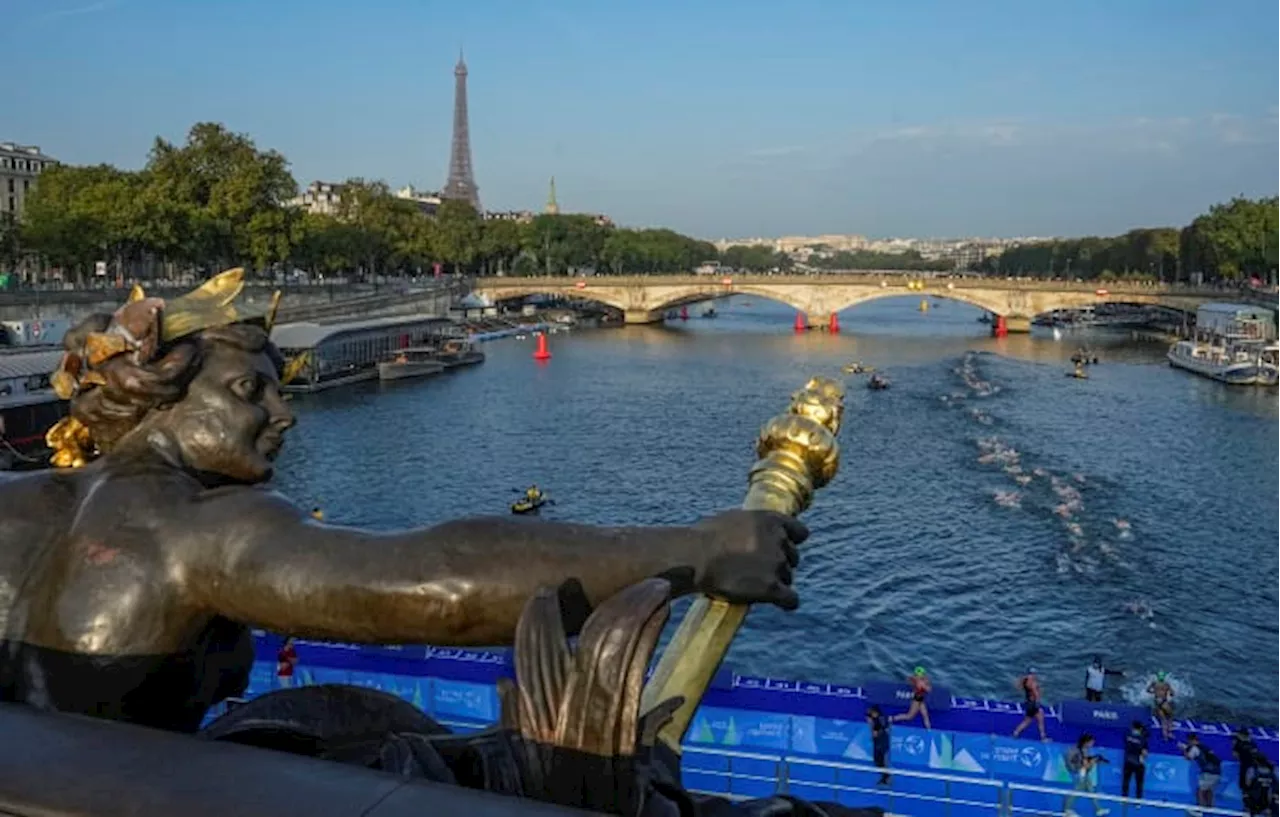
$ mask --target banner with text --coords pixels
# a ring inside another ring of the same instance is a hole
[[[877,681],[867,683],[863,688],[864,694],[868,703],[886,707],[893,707],[895,711],[909,707],[913,699],[913,690],[909,684]],[[941,687],[934,687],[926,697],[926,704],[931,711],[946,711],[951,709],[951,695],[949,690]]]
[[[688,742],[696,744],[768,750],[783,752],[788,750],[790,743],[791,716],[774,713],[722,709],[711,707],[700,707],[697,711],[686,736]]]

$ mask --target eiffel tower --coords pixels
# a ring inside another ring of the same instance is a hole
[[[441,194],[442,198],[466,201],[474,207],[477,212],[481,212],[477,186],[474,179],[470,147],[467,96],[467,68],[460,50],[459,60],[455,68],[455,99],[453,119],[453,130],[449,174],[443,190]]]

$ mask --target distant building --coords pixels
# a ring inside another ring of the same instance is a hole
[[[535,216],[532,211],[524,210],[514,210],[512,211],[487,211],[483,213],[484,220],[501,221],[512,221],[523,224],[532,222]]]
[[[437,193],[418,191],[410,185],[396,191],[395,196],[400,199],[411,201],[418,205],[421,212],[428,216],[434,216],[442,202],[441,194]]]
[[[23,210],[26,196],[34,187],[38,176],[47,168],[56,164],[56,160],[42,153],[37,146],[20,145],[13,142],[0,142],[0,217],[19,219]]]
[[[340,207],[342,184],[319,181],[313,181],[301,195],[289,201],[291,205],[299,207],[310,213],[329,215],[336,215]]]

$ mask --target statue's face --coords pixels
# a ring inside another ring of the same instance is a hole
[[[158,423],[176,445],[188,467],[239,483],[258,483],[269,479],[273,471],[273,461],[282,446],[284,433],[295,421],[282,395],[277,373],[268,354],[247,352],[218,342],[208,349],[200,372],[190,384],[186,398],[163,412]]]

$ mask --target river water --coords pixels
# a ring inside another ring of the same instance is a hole
[[[330,522],[384,528],[431,524],[462,515],[505,514],[514,488],[536,482],[557,500],[547,517],[604,524],[678,524],[741,502],[757,430],[811,374],[840,376],[840,365],[859,358],[886,371],[894,386],[874,393],[850,376],[840,474],[804,517],[812,532],[795,579],[803,601],[799,612],[754,609],[727,660],[741,673],[833,682],[900,677],[918,663],[957,694],[1015,698],[1014,678],[1032,664],[1042,676],[1048,700],[1080,696],[1085,665],[1095,652],[1128,673],[1112,693],[1139,702],[1154,671],[1168,670],[1185,716],[1276,725],[1278,628],[1277,399],[1274,391],[1233,390],[1167,367],[1163,344],[1140,343],[1118,334],[990,337],[973,308],[946,301],[923,315],[912,298],[881,300],[842,313],[842,334],[793,334],[791,310],[757,298],[722,301],[719,318],[553,336],[551,363],[534,364],[529,340],[487,343],[485,365],[419,382],[362,385],[295,400],[299,421],[279,462],[277,485],[302,506],[322,505]],[[1103,357],[1085,382],[1065,377],[1068,358],[1084,337]]]

